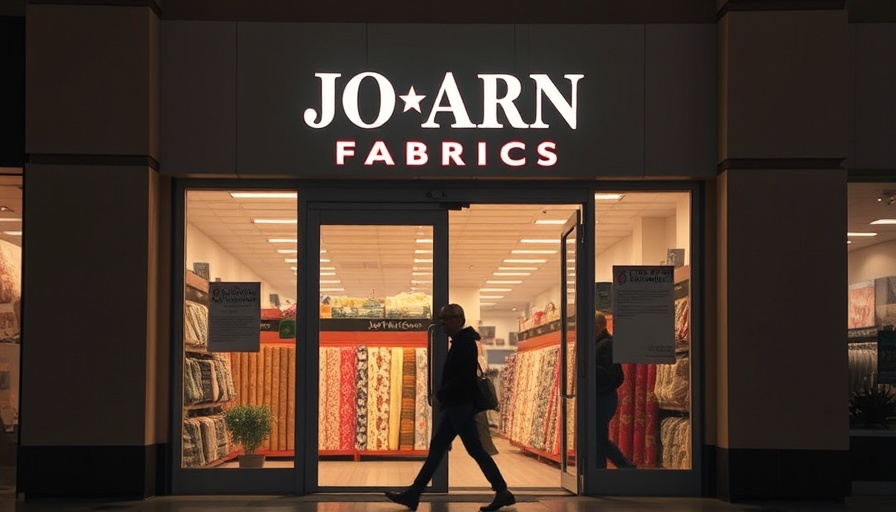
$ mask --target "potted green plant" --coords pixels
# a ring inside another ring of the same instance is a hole
[[[851,397],[849,405],[850,417],[858,423],[866,427],[877,428],[886,427],[889,418],[896,416],[896,395],[885,386],[879,385],[866,385],[863,389]]]
[[[264,454],[255,454],[255,451],[272,432],[272,413],[267,405],[250,405],[246,404],[236,406],[226,411],[224,416],[226,427],[230,432],[232,441],[242,446],[244,453],[239,458],[239,467],[262,467],[264,463]]]

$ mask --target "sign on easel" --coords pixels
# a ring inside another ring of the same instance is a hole
[[[666,264],[661,266],[613,266],[612,304],[613,308],[613,362],[624,363],[675,363],[674,312],[674,267]]]
[[[260,294],[260,282],[209,282],[209,325],[208,352],[258,352],[260,348],[260,329],[261,317]]]

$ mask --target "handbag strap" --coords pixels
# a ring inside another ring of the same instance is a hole
[[[477,362],[477,366],[479,371],[478,376],[483,377],[481,376],[485,376],[485,373],[482,368],[478,361]]]

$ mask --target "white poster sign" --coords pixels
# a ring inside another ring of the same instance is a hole
[[[614,362],[627,363],[675,363],[674,314],[674,266],[613,266],[612,302],[613,306],[613,350]]]
[[[260,325],[261,321],[260,282],[209,282],[209,325],[208,348],[209,352],[258,352],[260,348]]]

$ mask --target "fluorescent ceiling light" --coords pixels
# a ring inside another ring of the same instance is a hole
[[[522,271],[526,270],[533,271],[538,270],[538,267],[506,267],[500,266],[499,265],[498,270],[505,271]]]
[[[432,272],[419,271],[416,271],[412,272],[412,275],[417,276],[421,276],[432,275]]]
[[[848,232],[847,235],[849,237],[872,237],[877,236],[877,233],[873,232]]]
[[[252,223],[259,224],[297,224],[297,219],[254,219]]]
[[[480,299],[499,300],[504,298],[504,296],[502,295],[480,295]]]
[[[297,271],[297,267],[290,267],[290,270]]]
[[[19,218],[0,218],[0,222],[21,222],[21,219]]]
[[[320,270],[335,270],[335,267],[323,266],[322,267],[321,265]]]
[[[493,306],[497,303],[491,302],[480,302],[479,306]]]
[[[529,276],[532,274],[529,272],[494,272],[493,275],[496,276],[502,277],[521,276]]]
[[[429,249],[415,249],[415,254],[431,254],[433,251]]]
[[[4,234],[10,236],[22,236],[22,231],[3,231]]]
[[[297,243],[298,241],[297,239],[293,238],[272,238],[268,239],[269,244],[270,243]]]
[[[322,254],[327,253],[327,250],[325,249],[320,249],[320,253]]]
[[[872,225],[889,225],[896,224],[896,219],[878,219],[871,222],[869,223]]]
[[[230,194],[232,198],[251,199],[293,199],[297,198],[297,192],[231,192]]]
[[[319,275],[322,276],[335,276],[336,274],[336,272],[320,272]]]
[[[426,244],[430,244],[434,242],[433,241],[432,239],[420,238],[421,239],[416,239],[416,243]]]
[[[419,259],[415,258],[414,261],[414,263],[431,263],[434,261],[431,259]]]
[[[506,263],[545,263],[548,261],[545,259],[504,259],[503,262]]]
[[[343,288],[337,287],[335,288],[320,288],[321,293],[322,292],[342,292],[346,290]]]
[[[334,279],[330,280],[320,280],[319,283],[322,284],[340,284],[341,282],[341,280],[337,279]]]
[[[618,193],[595,193],[594,198],[595,200],[612,201],[616,201],[621,200],[624,196],[624,194]]]
[[[536,249],[532,250],[526,249],[516,249],[512,250],[512,254],[556,254],[558,250],[544,250]]]
[[[480,292],[508,292],[512,291],[512,288],[480,288]]]
[[[320,258],[319,261],[321,263],[330,263],[331,261],[330,259],[324,258]]]
[[[430,267],[419,267],[416,266],[412,267],[413,272],[414,271],[432,271],[432,268]]]
[[[501,284],[505,285],[512,284],[522,284],[522,280],[488,280],[487,279],[486,284]]]
[[[520,240],[521,243],[542,244],[555,244],[559,242],[559,238],[557,239],[524,239]]]
[[[297,254],[297,249],[280,249],[276,251],[281,254]]]
[[[568,221],[564,219],[541,219],[535,221],[535,224],[544,225],[562,225]]]
[[[411,280],[410,282],[415,285],[429,285],[431,281],[425,280]]]
[[[298,259],[296,258],[286,258],[284,261],[288,263],[297,263],[298,261]]]

